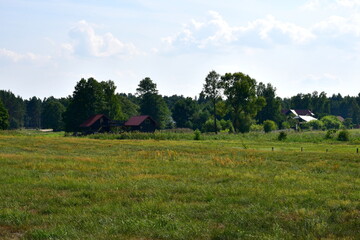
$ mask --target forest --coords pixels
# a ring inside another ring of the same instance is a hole
[[[159,129],[167,129],[180,128],[198,130],[205,132],[219,132],[242,133],[262,129],[264,124],[270,125],[272,129],[284,129],[294,127],[294,123],[281,112],[285,109],[307,109],[312,111],[319,120],[310,122],[301,126],[303,129],[356,128],[360,125],[360,94],[356,96],[343,96],[339,93],[328,96],[326,92],[300,93],[289,98],[282,98],[276,95],[276,87],[269,83],[258,82],[250,76],[240,72],[234,73],[227,73],[222,76],[211,70],[204,80],[203,89],[199,89],[199,95],[193,98],[180,95],[164,96],[159,93],[156,82],[148,77],[141,80],[135,93],[119,93],[113,81],[99,81],[93,78],[82,79],[76,84],[73,94],[62,98],[49,97],[42,99],[35,96],[29,99],[24,99],[9,90],[0,90],[0,129],[17,129],[21,128],[38,129],[52,129],[56,131],[77,132],[81,123],[92,115],[101,113],[106,115],[113,120],[124,121],[135,115],[150,115],[157,121]],[[340,123],[335,116],[341,116],[344,120]]]

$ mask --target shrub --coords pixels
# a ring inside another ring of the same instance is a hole
[[[321,119],[322,123],[323,122],[325,128],[328,129],[340,129],[342,125],[341,121],[335,116],[331,115],[327,115],[329,116],[326,116],[322,118]]]
[[[290,129],[291,128],[291,124],[289,122],[285,121],[281,123],[281,128],[284,129]]]
[[[214,121],[213,119],[209,119],[203,124],[202,128],[202,132],[215,132],[214,125]],[[217,120],[216,123],[217,132],[220,132],[221,128],[220,121]]]
[[[341,130],[338,135],[337,140],[342,141],[349,141],[350,139],[350,133],[346,130]]]
[[[256,132],[260,132],[264,130],[264,129],[263,125],[259,124],[252,124],[250,128],[250,131]]]
[[[325,136],[325,139],[333,139],[337,131],[333,129],[329,130],[328,130]]]
[[[232,123],[231,120],[227,120],[221,119],[220,122],[221,129],[225,131],[225,132],[232,133],[234,132],[234,128]]]
[[[324,128],[324,123],[322,121],[318,120],[314,120],[310,121],[302,125],[302,128],[305,129],[320,130]]]
[[[200,140],[201,138],[201,133],[197,128],[194,132],[194,140]]]
[[[268,133],[272,131],[277,129],[277,126],[275,122],[271,120],[265,120],[263,124],[265,133]]]
[[[278,136],[278,140],[281,141],[286,140],[287,136],[287,133],[283,131],[281,132],[280,132]]]

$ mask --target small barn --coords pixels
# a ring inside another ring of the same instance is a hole
[[[156,124],[155,120],[148,115],[143,115],[141,116],[136,116],[132,117],[127,121],[125,122],[124,126],[130,130],[131,131],[151,132],[154,132],[156,128],[157,124]]]
[[[102,114],[97,114],[92,116],[80,125],[80,129],[81,128],[87,133],[105,132],[109,132],[110,130],[110,125],[111,121],[106,115]]]

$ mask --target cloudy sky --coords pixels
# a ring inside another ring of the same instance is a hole
[[[156,82],[160,93],[164,95],[171,95],[175,94],[194,97],[201,91],[204,80],[209,71],[214,70],[221,74],[228,72],[244,72],[259,82],[270,83],[276,87],[278,96],[286,97],[301,93],[326,91],[328,95],[339,92],[344,95],[357,95],[360,91],[360,0],[299,0],[295,1],[279,0],[266,1],[260,0],[75,0],[0,0],[0,89],[9,90],[25,98],[36,96],[43,98],[48,96],[63,97],[72,94],[77,81],[83,78],[93,77],[99,80],[112,80],[116,83],[118,92],[134,93],[140,80],[148,76]]]

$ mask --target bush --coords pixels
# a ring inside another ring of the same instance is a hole
[[[302,124],[302,128],[305,129],[320,130],[324,128],[324,123],[322,121],[318,120],[313,120],[311,121],[310,121],[304,124]]]
[[[202,132],[215,132],[214,124],[214,120],[213,119],[209,119],[203,124],[202,128]],[[221,128],[220,121],[217,120],[216,123],[217,132],[220,132]]]
[[[321,119],[322,123],[323,122],[325,128],[328,129],[340,129],[342,127],[342,123],[341,122],[337,117],[332,115],[327,115],[329,116],[326,116],[322,118]]]
[[[281,141],[286,140],[287,136],[287,133],[283,131],[281,132],[280,132],[278,136],[278,140]]]
[[[277,129],[277,126],[275,122],[271,120],[265,120],[263,124],[265,133],[268,133],[272,131]]]
[[[350,139],[350,134],[347,130],[343,130],[341,131],[340,131],[338,135],[337,140],[342,141],[349,141]]]
[[[259,124],[252,124],[250,128],[250,131],[255,132],[262,132],[264,129],[263,125]]]
[[[285,121],[281,123],[281,128],[284,129],[290,129],[291,128],[291,124],[289,122]]]
[[[201,138],[201,133],[197,128],[194,132],[194,140],[200,140]]]
[[[227,120],[221,119],[220,122],[221,129],[225,131],[225,132],[232,133],[234,132],[234,128],[232,123],[231,120]]]
[[[325,139],[333,139],[337,131],[333,129],[329,130],[328,130],[325,136]]]

